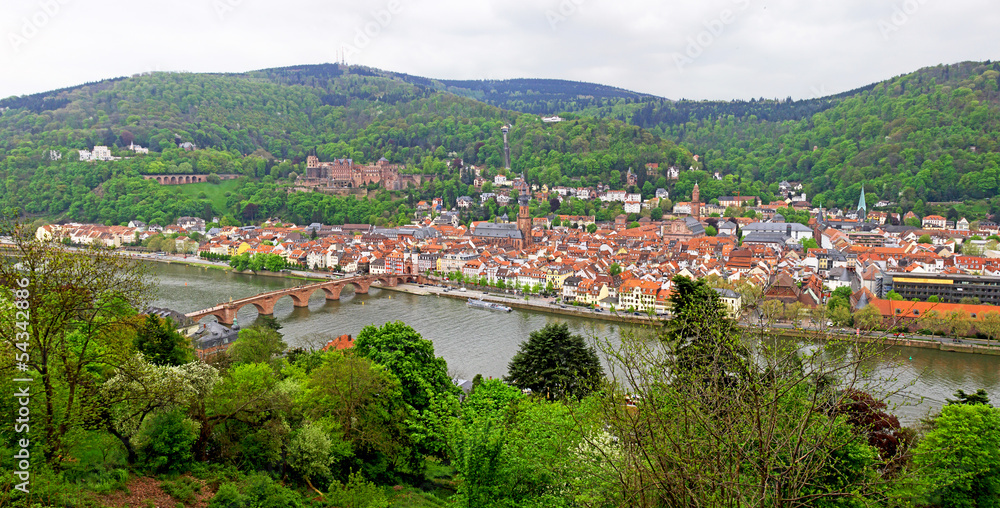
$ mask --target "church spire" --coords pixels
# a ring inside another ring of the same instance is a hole
[[[865,197],[865,193],[863,183],[862,185],[861,192],[858,204],[857,211],[859,218],[863,221],[866,217],[867,209]]]

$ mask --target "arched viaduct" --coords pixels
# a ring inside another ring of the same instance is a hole
[[[247,305],[253,305],[261,315],[273,315],[274,306],[280,299],[286,296],[291,296],[294,307],[307,307],[311,296],[317,291],[324,291],[327,300],[339,300],[341,292],[347,285],[353,286],[357,294],[367,294],[372,283],[378,281],[384,286],[393,287],[403,283],[412,282],[426,282],[423,276],[411,274],[385,274],[383,275],[369,275],[338,279],[262,293],[251,297],[224,303],[211,308],[189,313],[185,315],[196,322],[207,316],[215,316],[218,321],[225,325],[232,325],[240,309]]]
[[[196,174],[185,175],[173,174],[163,174],[159,175],[143,175],[144,179],[149,180],[155,180],[162,185],[174,185],[206,182],[208,175]],[[229,180],[238,178],[239,175],[231,174],[222,174],[218,175],[221,180]]]

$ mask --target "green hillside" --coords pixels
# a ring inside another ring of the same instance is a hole
[[[672,125],[663,124],[654,130],[701,155],[707,170],[742,177],[743,181],[760,180],[770,183],[786,180],[803,182],[809,198],[817,205],[847,207],[856,203],[863,183],[868,204],[883,200],[899,203],[893,210],[926,213],[926,202],[989,200],[989,213],[1000,212],[996,198],[1000,184],[1000,63],[967,63],[929,68],[881,82],[868,90],[833,101],[831,108],[803,119],[778,122],[730,115]]]
[[[868,202],[891,201],[890,210],[983,218],[1000,212],[1000,160],[998,155],[1000,64],[968,62],[924,69],[839,95],[804,101],[674,101],[598,85],[556,80],[442,81],[360,67],[309,65],[231,74],[158,73],[110,80],[0,101],[0,169],[3,173],[2,204],[38,216],[119,223],[134,213],[147,220],[158,214],[164,221],[179,214],[241,214],[251,202],[269,214],[289,213],[287,198],[277,185],[293,173],[302,174],[306,155],[371,162],[381,157],[407,165],[407,171],[438,175],[436,186],[410,191],[405,205],[367,210],[344,219],[380,217],[390,223],[410,212],[411,200],[443,195],[449,205],[459,196],[472,193],[470,171],[459,171],[458,160],[482,168],[488,178],[503,167],[501,125],[511,124],[512,169],[535,184],[624,186],[622,175],[632,167],[645,194],[663,185],[678,199],[685,199],[697,180],[705,200],[738,192],[773,198],[780,180],[801,181],[814,204],[830,207],[852,207],[864,183]],[[250,177],[226,198],[184,192],[182,199],[165,202],[151,184],[131,181],[143,173],[238,173]],[[99,144],[111,145],[119,156],[131,141],[152,148],[149,155],[98,165],[75,162],[75,150]],[[642,170],[650,162],[687,169],[676,184]],[[568,121],[545,125],[537,115],[558,112]],[[244,192],[243,187],[255,181],[267,188]],[[313,211],[309,215],[327,220],[338,214]],[[199,149],[185,152],[176,146],[186,141]],[[958,201],[967,204],[939,206],[926,203]],[[52,149],[62,155],[62,160],[49,160]],[[503,109],[483,101],[521,110]]]
[[[460,172],[457,160],[484,168],[486,178],[503,168],[501,125],[511,124],[512,170],[526,173],[531,181],[555,184],[593,185],[605,182],[621,187],[628,168],[652,163],[692,165],[692,156],[672,143],[619,121],[584,117],[558,124],[543,124],[537,116],[503,110],[475,100],[386,76],[370,69],[333,66],[307,66],[228,75],[159,73],[101,82],[34,96],[4,99],[0,126],[0,168],[3,172],[2,204],[42,217],[120,223],[137,217],[143,220],[168,220],[179,215],[241,215],[250,203],[256,206],[244,219],[288,213],[286,192],[277,186],[293,173],[302,174],[306,155],[317,154],[322,161],[348,157],[363,163],[384,157],[407,166],[407,171],[437,175],[435,186],[413,191],[404,204],[380,205],[354,213],[322,204],[324,212],[308,214],[323,220],[341,219],[361,222],[380,217],[390,223],[409,215],[412,199],[443,195],[452,206],[458,196],[469,193],[472,171]],[[176,199],[154,183],[135,180],[141,174],[238,173],[250,178],[241,185],[263,186],[232,191],[223,210],[217,198],[183,195]],[[98,163],[78,162],[75,150],[105,144],[124,160]],[[150,155],[136,156],[123,148],[134,142],[151,149]],[[179,143],[194,143],[198,149],[189,152],[178,148]],[[52,151],[63,158],[52,161]]]

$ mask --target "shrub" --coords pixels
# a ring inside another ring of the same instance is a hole
[[[344,508],[387,508],[389,504],[384,492],[373,483],[365,480],[359,472],[351,473],[346,484],[334,480],[329,489],[328,500],[332,505]]]
[[[222,484],[210,503],[208,508],[302,508],[301,497],[295,492],[277,483],[269,476],[263,473],[257,473],[248,477],[245,481],[237,483],[232,482]]]
[[[196,494],[200,492],[202,487],[198,481],[190,477],[180,477],[173,481],[165,480],[159,484],[162,490],[176,500],[180,501],[185,504],[195,501]]]
[[[173,473],[185,471],[193,460],[192,445],[198,437],[191,424],[179,410],[158,413],[152,420],[148,428],[144,433],[147,441],[146,445],[141,449],[141,460],[149,468],[160,473]]]

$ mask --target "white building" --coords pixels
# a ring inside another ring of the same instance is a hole
[[[111,154],[109,147],[100,145],[94,147],[92,151],[84,150],[79,150],[80,161],[106,161],[117,160]]]
[[[109,161],[113,159],[109,147],[101,145],[95,146],[92,152],[92,160]]]
[[[610,190],[601,195],[600,200],[603,202],[622,202],[626,201],[626,190]]]

